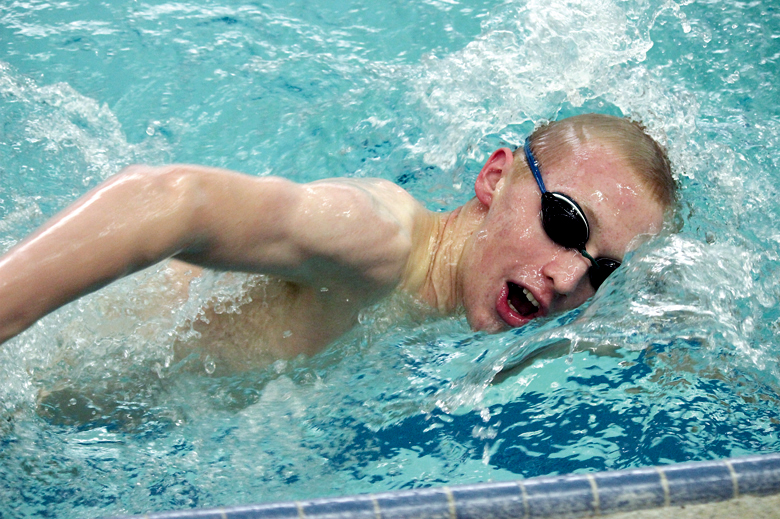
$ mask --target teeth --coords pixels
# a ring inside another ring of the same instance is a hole
[[[531,303],[538,309],[540,306],[538,302],[534,297],[532,293],[527,289],[523,288],[523,292],[524,294]]]

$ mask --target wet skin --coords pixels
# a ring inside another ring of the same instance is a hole
[[[419,207],[414,242],[409,253],[412,259],[399,289],[445,314],[464,308],[471,328],[479,331],[498,332],[523,325],[535,318],[576,308],[595,293],[586,275],[591,263],[579,253],[557,245],[545,234],[540,220],[541,200],[539,189],[523,160],[516,160],[507,148],[495,152],[484,166],[476,185],[477,197],[451,214],[434,214]],[[658,232],[663,224],[664,211],[633,174],[627,174],[623,162],[606,149],[583,151],[578,157],[556,162],[543,172],[548,189],[563,192],[573,197],[583,208],[592,227],[587,249],[592,256],[622,259],[635,237]],[[311,346],[310,339],[294,347],[297,338],[308,336],[297,329],[312,320],[299,321],[297,312],[278,312],[269,329],[258,330],[253,315],[268,312],[261,309],[262,300],[256,299],[238,320],[222,323],[218,319],[202,332],[211,348],[223,346],[229,328],[229,343],[235,346],[242,335],[256,339],[263,337],[268,353],[277,358],[301,352],[312,353],[325,344]],[[328,342],[354,325],[355,316],[343,311],[316,320],[320,328],[326,321],[341,331],[328,336]],[[283,329],[296,331],[276,348],[271,335],[280,335]],[[276,302],[282,308],[294,305],[283,297]],[[522,292],[523,288],[530,293],[538,308]]]
[[[594,294],[586,273],[591,264],[579,253],[554,244],[541,228],[541,194],[523,159],[516,159],[507,148],[494,152],[480,174],[475,187],[477,196],[461,209],[445,214],[428,212],[409,197],[393,204],[410,204],[410,212],[416,215],[407,268],[396,291],[405,292],[446,315],[464,308],[471,328],[481,331],[498,332],[523,325],[536,318],[577,307]],[[246,363],[263,365],[275,359],[314,353],[355,325],[357,307],[348,304],[336,307],[333,300],[321,301],[322,292],[287,282],[280,285],[271,301],[266,288],[236,315],[210,315],[208,325],[197,326],[202,338],[194,343],[176,345],[184,356],[190,348],[203,348],[230,369],[239,369]],[[592,227],[587,249],[591,255],[622,259],[635,237],[659,231],[663,222],[663,210],[633,174],[627,174],[621,160],[603,149],[544,166],[543,173],[548,189],[570,195],[582,206]],[[301,314],[311,316],[316,311],[318,319],[300,319]],[[521,291],[530,293],[538,308]]]
[[[451,213],[429,212],[407,192],[388,181],[366,179],[338,179],[301,185],[273,177],[259,178],[201,166],[131,167],[94,189],[0,259],[0,342],[9,339],[50,311],[113,280],[170,257],[206,267],[268,274],[278,280],[270,304],[267,287],[261,287],[241,314],[212,318],[209,326],[199,329],[209,349],[239,367],[247,361],[315,353],[356,325],[358,312],[397,293],[416,301],[409,313],[419,313],[419,301],[444,316],[464,310],[471,328],[492,333],[523,325],[532,319],[577,307],[594,293],[586,274],[590,264],[580,253],[555,245],[541,227],[539,190],[523,159],[516,159],[507,147],[492,153],[475,182],[476,197]],[[548,189],[570,195],[584,210],[592,228],[587,250],[593,256],[621,260],[636,236],[661,230],[664,210],[618,155],[595,142],[548,161],[541,157],[540,167]],[[184,288],[195,271],[184,266],[185,277],[178,281]]]

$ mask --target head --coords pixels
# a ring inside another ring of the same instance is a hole
[[[476,203],[482,210],[482,218],[465,246],[458,277],[462,301],[471,325],[476,329],[494,331],[522,325],[533,318],[576,307],[595,293],[593,272],[607,272],[599,267],[619,263],[639,236],[655,234],[661,229],[665,213],[675,202],[675,186],[664,151],[637,124],[627,120],[603,115],[584,115],[552,123],[537,130],[529,139],[529,147],[547,191],[562,194],[564,199],[571,200],[587,221],[589,232],[582,246],[564,245],[542,222],[542,192],[530,169],[522,145],[515,153],[503,147],[492,154],[476,179]]]

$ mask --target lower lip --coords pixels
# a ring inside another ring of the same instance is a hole
[[[509,304],[508,299],[508,286],[505,284],[498,298],[496,305],[496,310],[500,317],[509,327],[514,328],[522,326],[529,322],[532,318],[525,317],[520,315],[513,310]]]

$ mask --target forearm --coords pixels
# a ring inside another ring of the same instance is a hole
[[[180,192],[186,189],[162,175],[149,174],[149,169],[135,168],[122,173],[90,192],[72,206],[56,216],[37,232],[10,250],[0,261],[0,343],[27,328],[39,318],[66,303],[100,287],[126,274],[142,268],[173,254],[193,241],[188,225],[189,201]]]

